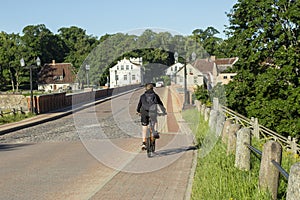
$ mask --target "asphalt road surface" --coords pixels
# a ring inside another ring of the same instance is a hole
[[[188,198],[189,180],[193,163],[192,137],[189,132],[182,128],[181,122],[177,123],[175,113],[173,109],[174,97],[167,88],[155,88],[156,92],[161,96],[169,113],[167,117],[160,117],[159,122],[159,128],[161,132],[161,139],[157,140],[157,150],[153,158],[147,158],[146,153],[140,150],[141,138],[141,129],[139,118],[135,113],[135,109],[142,90],[127,94],[77,112],[60,119],[10,133],[0,137],[0,188],[1,192],[0,199],[7,200],[14,199],[18,200],[29,199],[70,199],[74,200],[97,199],[184,199]]]

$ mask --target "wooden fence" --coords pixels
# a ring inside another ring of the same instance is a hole
[[[41,95],[37,95],[33,96],[33,109],[36,114],[40,114],[45,113],[58,111],[58,110],[70,108],[75,105],[90,102],[121,93],[135,89],[140,87],[140,84],[135,84],[133,85],[129,85],[116,88],[111,88],[99,90],[89,91],[82,91],[82,92],[66,94],[65,92],[61,93],[56,93]],[[30,105],[30,98],[27,98],[27,104],[28,108],[24,109],[21,108],[2,111],[0,109],[0,117],[7,115],[13,115],[19,113],[25,113],[31,110]]]
[[[292,166],[289,175],[281,166],[281,161],[282,149],[293,152],[296,156],[300,154],[300,146],[295,138],[286,138],[277,133],[258,124],[258,119],[255,118],[249,119],[235,112],[224,106],[220,105],[217,98],[215,98],[213,104],[213,108],[206,108],[206,106],[197,101],[196,105],[206,121],[209,121],[209,125],[216,135],[221,137],[223,142],[227,144],[227,154],[235,153],[235,167],[241,170],[250,170],[250,154],[253,153],[261,155],[261,160],[259,176],[259,184],[260,188],[268,190],[271,194],[273,199],[277,199],[277,194],[279,181],[279,174],[281,173],[284,177],[288,179],[287,200],[300,199],[300,163],[297,163]],[[266,139],[267,141],[264,146],[262,152],[251,145],[251,137],[262,138]]]

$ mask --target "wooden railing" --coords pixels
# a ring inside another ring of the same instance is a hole
[[[259,124],[258,123],[258,119],[256,118],[249,119],[230,109],[224,106],[220,105],[218,107],[219,111],[223,113],[226,117],[226,119],[232,119],[235,123],[239,124],[244,127],[248,127],[252,130],[252,134],[256,137],[259,138],[263,138],[267,140],[273,140],[278,142],[288,151],[292,151],[292,152],[300,155],[300,144],[296,143],[299,141],[295,138],[289,137],[285,137]],[[215,101],[217,101],[216,98]]]
[[[300,182],[300,162],[296,163],[291,166],[290,173],[286,172],[281,165],[282,148],[295,153],[295,157],[298,157],[300,153],[300,146],[295,138],[285,137],[263,126],[258,124],[258,119],[253,118],[249,119],[218,103],[218,99],[214,99],[213,108],[209,108],[196,101],[197,110],[200,111],[206,121],[209,121],[209,125],[216,135],[221,137],[223,142],[227,145],[227,154],[235,154],[235,166],[237,169],[249,171],[251,167],[250,160],[251,151],[261,156],[260,162],[259,179],[259,188],[263,188],[269,191],[273,199],[277,199],[278,186],[279,182],[279,172],[288,180],[287,195],[287,200],[300,199],[300,192],[299,188]],[[262,152],[251,145],[251,137],[253,136],[259,138],[264,138],[267,142],[264,144]]]

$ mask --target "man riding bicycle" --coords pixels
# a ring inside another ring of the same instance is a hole
[[[157,131],[158,124],[157,123],[157,105],[159,105],[163,114],[166,114],[166,110],[159,96],[154,92],[152,83],[147,83],[145,86],[146,91],[140,97],[140,99],[137,108],[137,113],[139,113],[141,117],[142,131],[142,149],[145,150],[146,148],[146,141],[147,127],[149,123],[149,121],[150,117],[154,125],[154,129],[153,134],[154,138],[158,139],[159,135]]]

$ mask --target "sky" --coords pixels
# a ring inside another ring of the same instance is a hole
[[[181,35],[191,35],[194,29],[205,29],[210,26],[214,27],[221,33],[216,36],[225,38],[224,32],[224,25],[229,25],[227,14],[238,0],[187,0],[183,1],[169,0],[82,0],[47,0],[43,1],[39,0],[15,0],[1,2],[0,23],[0,30],[9,33],[22,33],[23,28],[29,25],[34,25],[43,24],[52,32],[56,34],[59,28],[75,26],[84,29],[88,35],[99,37],[106,34],[113,34],[119,32],[126,33],[137,29],[154,28],[173,31]]]

